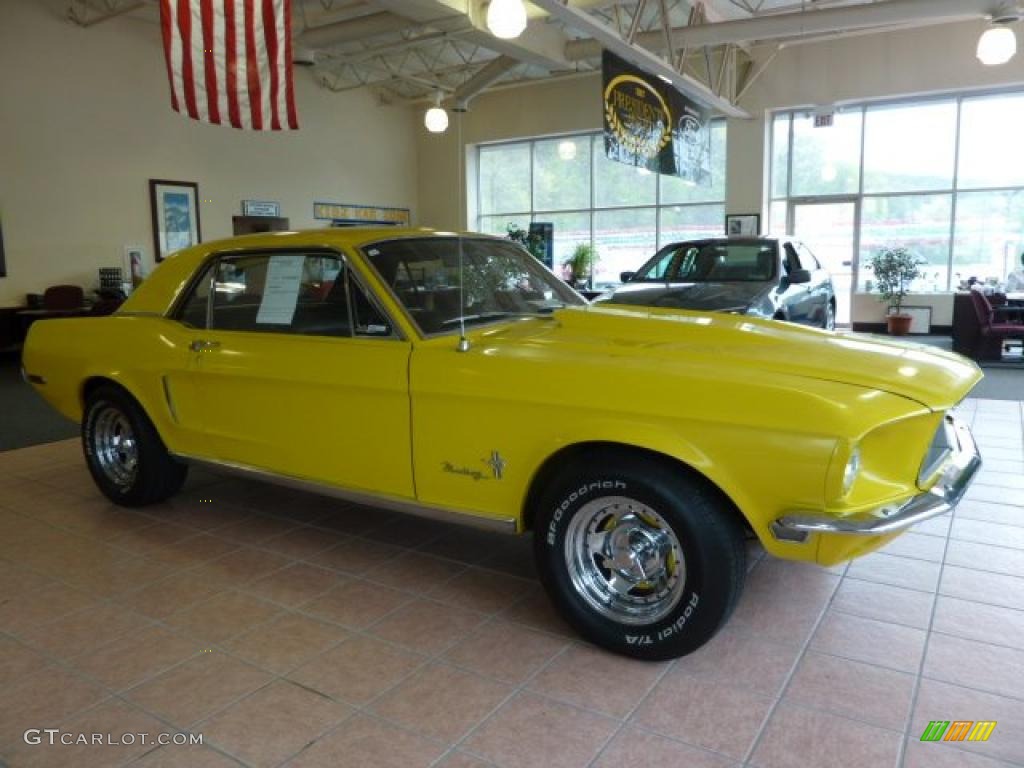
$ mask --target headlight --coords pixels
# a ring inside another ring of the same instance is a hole
[[[843,478],[842,495],[845,496],[849,494],[858,475],[861,467],[861,450],[859,445],[852,452],[844,470]]]

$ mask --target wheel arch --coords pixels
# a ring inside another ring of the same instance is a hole
[[[755,530],[738,503],[718,483],[692,464],[674,455],[654,449],[616,440],[589,440],[566,445],[546,458],[533,474],[525,496],[522,511],[523,531],[533,530],[539,500],[546,486],[567,466],[585,463],[597,463],[612,455],[629,455],[656,462],[675,471],[680,471],[703,485],[722,502],[722,507],[745,529]]]

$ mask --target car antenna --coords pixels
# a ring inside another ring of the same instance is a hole
[[[457,352],[464,353],[470,351],[471,345],[466,335],[465,323],[464,264],[463,236],[461,230],[457,235],[459,286],[459,315],[460,337],[456,348]],[[462,116],[464,110],[455,108],[457,145],[457,195],[459,216],[461,217],[463,210],[463,190],[464,182],[462,166]]]

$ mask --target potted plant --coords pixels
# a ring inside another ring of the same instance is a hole
[[[593,270],[599,258],[595,247],[588,243],[580,243],[575,248],[571,256],[563,265],[568,272],[568,282],[576,288],[585,288],[592,277]]]
[[[543,237],[537,234],[532,234],[527,230],[520,227],[510,222],[507,226],[507,238],[519,244],[535,257],[539,261],[543,262],[545,254],[545,246]]]
[[[887,321],[888,333],[895,336],[906,335],[909,331],[912,318],[908,315],[902,313],[902,304],[911,284],[921,273],[920,266],[926,263],[902,247],[889,247],[875,254],[870,261],[881,300],[888,305]]]

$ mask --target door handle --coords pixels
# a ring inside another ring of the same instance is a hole
[[[220,347],[220,342],[214,341],[196,339],[192,341],[189,347],[191,351],[196,352],[209,351]]]

